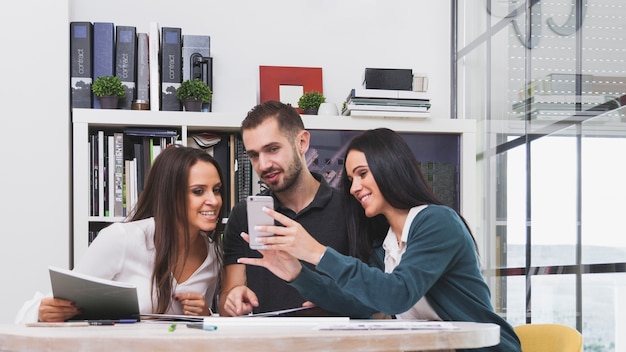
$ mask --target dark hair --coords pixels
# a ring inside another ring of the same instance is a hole
[[[190,168],[199,162],[209,162],[217,169],[221,183],[224,184],[224,175],[218,162],[203,150],[176,145],[172,145],[163,150],[155,159],[147,176],[143,190],[130,217],[130,221],[134,221],[154,217],[155,225],[154,239],[156,251],[156,256],[152,276],[152,280],[156,288],[157,304],[156,313],[165,313],[170,304],[173,287],[171,272],[173,267],[177,262],[179,249],[184,248],[186,257],[190,250],[189,236],[181,236],[185,239],[180,243],[179,231],[189,232],[188,223],[187,201],[189,172]],[[219,213],[215,230],[206,234],[208,239],[215,244],[213,254],[216,258],[221,269],[223,261],[222,246],[222,222],[224,211],[223,205]]]
[[[431,191],[421,171],[419,164],[407,143],[398,133],[386,128],[380,128],[366,131],[356,136],[349,142],[344,159],[351,150],[356,150],[364,153],[372,176],[386,201],[395,208],[402,209],[407,209],[426,204],[443,204]],[[373,248],[380,246],[386,236],[389,224],[386,218],[381,214],[371,218],[366,217],[364,210],[360,204],[350,193],[351,182],[348,178],[344,165],[344,171],[341,178],[341,187],[344,194],[345,208],[348,218],[348,235],[351,246],[350,255],[358,257],[367,262],[372,258]],[[470,228],[459,213],[469,232]]]
[[[252,108],[242,122],[240,131],[243,135],[244,130],[255,128],[270,118],[275,118],[281,131],[287,136],[289,140],[294,140],[294,139],[298,132],[304,130],[304,125],[301,118],[296,109],[291,106],[278,101],[267,101]]]

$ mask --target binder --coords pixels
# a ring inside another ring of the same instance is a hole
[[[150,71],[149,60],[149,42],[147,33],[138,33],[137,38],[137,100],[149,103],[150,99],[149,88]]]
[[[116,59],[115,74],[122,82],[126,95],[119,103],[119,107],[123,109],[131,109],[132,102],[136,99],[137,93],[136,83],[137,79],[137,40],[136,27],[132,26],[116,26],[116,32],[115,50]]]
[[[70,22],[70,43],[71,71],[70,75],[71,103],[71,108],[92,108],[92,94],[91,90],[92,78],[92,67],[93,24],[90,22]]]
[[[110,22],[94,22],[93,27],[93,80],[102,76],[113,76],[115,73],[115,36],[114,24]],[[93,98],[93,108],[101,108],[100,102],[94,93]]]
[[[169,27],[162,27],[161,40],[161,110],[166,111],[182,111],[182,106],[180,101],[176,96],[176,89],[180,87],[182,75],[182,55],[181,28]]]

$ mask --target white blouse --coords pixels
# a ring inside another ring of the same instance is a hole
[[[384,263],[386,273],[391,273],[400,262],[403,254],[406,252],[408,233],[413,220],[419,212],[427,207],[427,205],[423,205],[410,209],[402,231],[401,239],[399,242],[396,235],[390,227],[387,235],[383,243],[383,248],[385,251]],[[426,297],[422,297],[415,305],[406,312],[396,315],[396,319],[407,319],[432,320],[441,321],[441,319],[427,301]]]
[[[141,314],[153,313],[153,304],[156,308],[156,295],[150,294],[153,284],[151,278],[155,259],[154,236],[154,218],[149,218],[137,221],[124,223],[115,223],[101,230],[96,238],[87,249],[81,261],[73,270],[82,273],[100,278],[133,284],[137,287],[138,299]],[[217,287],[219,267],[216,258],[212,255],[214,243],[210,243],[207,238],[208,255],[201,265],[186,281],[179,283],[174,279],[173,293],[197,292],[204,293],[207,304],[211,303]],[[25,303],[16,318],[16,323],[37,322],[40,301],[43,295],[37,294],[34,299]],[[182,306],[177,300],[172,300],[172,304],[166,314],[183,314]]]

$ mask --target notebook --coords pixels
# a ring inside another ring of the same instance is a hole
[[[49,266],[51,284],[54,297],[73,301],[77,307],[81,308],[82,314],[71,319],[73,320],[120,320],[133,319],[140,320],[140,313],[136,286],[120,282],[103,279],[65,269]]]

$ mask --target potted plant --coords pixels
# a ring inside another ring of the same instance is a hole
[[[202,80],[196,78],[196,79],[183,81],[176,91],[176,96],[184,105],[186,111],[201,111],[202,104],[210,102],[212,98],[212,93],[211,88],[206,85]]]
[[[118,107],[118,102],[120,98],[124,98],[126,94],[121,80],[115,76],[100,76],[95,79],[91,87],[92,91],[99,100],[102,108],[109,109],[114,109]]]
[[[305,114],[316,115],[320,105],[325,102],[325,97],[320,92],[312,90],[304,93],[298,100],[298,106]]]

